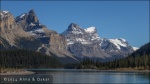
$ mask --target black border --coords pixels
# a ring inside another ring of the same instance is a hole
[[[150,0],[0,0],[1,1],[150,1]]]

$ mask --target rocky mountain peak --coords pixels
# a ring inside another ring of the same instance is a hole
[[[68,27],[67,31],[77,31],[81,30],[81,27],[78,25],[74,23],[71,23]]]
[[[87,44],[98,43],[100,39],[100,38],[97,33],[97,31],[95,27],[91,27],[84,29],[82,28],[78,25],[74,23],[71,23],[68,27],[68,29],[61,34],[67,39],[68,45],[75,43]]]
[[[23,30],[24,30],[29,33],[29,34],[38,37],[36,36],[40,37],[38,36],[44,36],[45,34],[44,29],[42,28],[46,28],[46,26],[39,23],[38,16],[37,18],[36,14],[32,8],[28,13],[24,13],[19,16],[16,17],[15,20],[17,24],[23,28]]]
[[[38,16],[37,18],[36,14],[32,8],[28,13],[24,13],[19,16],[16,17],[15,20],[18,24],[19,23],[23,20],[25,20],[28,24],[33,23],[39,23]]]
[[[34,10],[32,8],[30,11],[29,9],[29,14],[35,14]]]
[[[31,23],[39,23],[39,21],[33,9],[32,8],[29,12],[28,19],[27,17],[27,22],[29,23],[33,22]]]
[[[69,34],[78,36],[77,35],[85,34],[83,33],[85,33],[84,29],[83,29],[78,25],[74,23],[71,23],[68,27],[62,34],[63,35],[68,35]]]

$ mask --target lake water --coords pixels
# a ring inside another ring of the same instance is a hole
[[[36,77],[38,75],[45,77],[46,77],[50,76],[52,80],[50,80],[54,83],[85,83],[83,84],[88,83],[142,83],[146,84],[150,83],[150,73],[148,72],[139,72],[135,71],[129,72],[117,71],[108,71],[96,70],[86,69],[82,70],[74,69],[31,69],[28,71],[33,71],[36,73],[32,75],[28,75],[25,77]],[[43,83],[44,84],[44,80]]]

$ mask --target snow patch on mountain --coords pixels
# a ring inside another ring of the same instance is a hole
[[[26,32],[30,34],[30,35],[34,35],[34,36],[38,34],[36,33],[45,33],[43,29],[38,29],[37,27],[37,29],[30,31]]]
[[[1,15],[2,16],[3,16],[2,12]]]
[[[73,41],[69,41],[67,44],[67,45],[71,45],[75,43]]]
[[[122,38],[119,39],[122,40],[124,42],[126,42],[126,40]]]
[[[9,11],[1,11],[6,14],[7,13],[9,13]]]
[[[21,15],[20,14],[20,18],[23,18],[26,14],[25,13]]]
[[[72,31],[72,33],[77,34],[83,34],[82,31],[74,29],[76,30]]]
[[[31,22],[29,25],[30,26],[34,26],[37,25]]]
[[[112,43],[119,49],[121,49],[120,46],[125,47],[127,47],[127,44],[125,42],[127,41],[124,39],[109,39],[111,43]]]
[[[85,29],[84,29],[86,33],[87,33],[91,36],[89,37],[91,41],[97,40],[98,42],[100,39],[100,38],[97,33],[96,27],[93,26]]]
[[[136,47],[132,47],[134,51],[138,50],[140,48]]]
[[[83,41],[87,41],[85,39],[81,38],[76,38],[76,41],[82,42]]]
[[[94,33],[96,30],[97,29],[93,26],[85,29],[84,30],[88,33]]]
[[[42,29],[38,29],[36,30],[35,31],[35,32],[42,33],[44,33],[44,30]]]

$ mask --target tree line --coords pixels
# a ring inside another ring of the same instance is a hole
[[[105,70],[109,69],[122,68],[130,68],[145,69],[150,69],[150,60],[149,62],[150,58],[150,55],[146,55],[142,56],[139,56],[135,57],[131,56],[127,57],[124,59],[118,59],[113,61],[107,62],[96,61],[91,59],[85,59],[81,62],[77,64],[67,64],[66,63],[65,68],[70,68],[85,69],[101,69]]]

